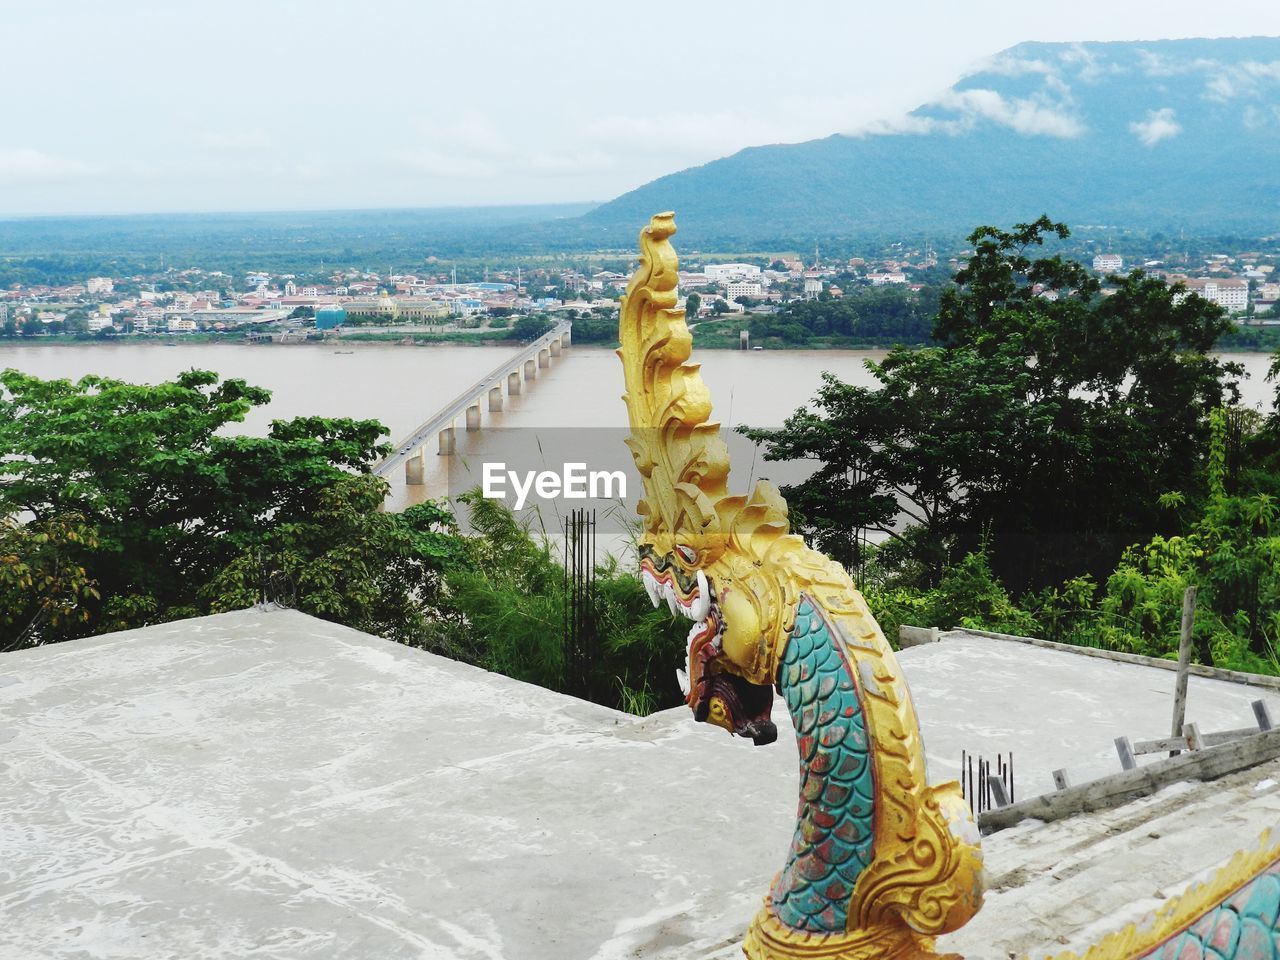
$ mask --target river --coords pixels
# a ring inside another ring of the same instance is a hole
[[[271,389],[274,399],[251,413],[235,432],[262,434],[273,419],[305,415],[378,419],[390,429],[392,441],[404,437],[431,414],[495,366],[510,346],[450,344],[415,347],[394,344],[322,344],[258,345],[228,344],[18,344],[0,345],[0,368],[13,367],[37,376],[75,378],[92,373],[134,382],[158,382],[195,366]],[[784,417],[812,398],[824,370],[855,383],[873,384],[864,362],[884,356],[884,351],[707,351],[697,354],[719,418],[725,425],[779,426]],[[576,344],[518,396],[507,398],[504,412],[484,415],[486,427],[532,429],[626,427],[620,364],[611,349]],[[1245,403],[1265,408],[1271,404],[1272,389],[1264,380],[1270,357],[1266,354],[1231,354],[1250,373],[1242,386]],[[389,508],[396,509],[442,492],[447,480],[431,456],[424,487],[405,487],[403,473],[393,477]],[[485,431],[467,436],[458,425],[459,455],[486,456]]]

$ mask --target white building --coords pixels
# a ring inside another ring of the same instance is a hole
[[[867,276],[873,286],[900,285],[904,285],[908,282],[905,274],[901,272],[881,272],[879,273],[872,273]]]
[[[1189,292],[1198,294],[1205,299],[1221,306],[1231,313],[1245,312],[1248,307],[1248,284],[1245,280],[1233,278],[1221,279],[1197,278],[1184,281]]]
[[[113,326],[112,319],[108,316],[99,315],[87,317],[87,330],[91,333],[95,333]]]
[[[806,276],[804,280],[804,294],[807,299],[815,299],[821,294],[823,287],[823,281],[818,276]]]
[[[742,297],[759,298],[763,295],[763,283],[759,280],[744,280],[729,281],[725,286],[727,298],[731,300],[737,300]]]
[[[193,332],[197,329],[197,325],[195,321],[178,317],[169,317],[167,321],[167,329],[170,333]]]
[[[1092,264],[1093,272],[1104,274],[1120,273],[1123,269],[1123,259],[1121,255],[1110,253],[1096,255],[1093,259]]]
[[[590,281],[590,289],[601,291],[607,287],[625,287],[628,279],[626,275],[611,271],[602,271],[593,275]]]
[[[705,273],[697,273],[680,271],[679,276],[679,286],[682,288],[699,288],[711,285],[712,281]]]
[[[107,277],[93,277],[86,280],[86,291],[90,294],[107,294],[113,292],[114,287],[113,280]]]
[[[761,278],[761,267],[743,263],[727,263],[725,264],[709,264],[704,267],[703,273],[711,282],[722,283],[736,279]]]

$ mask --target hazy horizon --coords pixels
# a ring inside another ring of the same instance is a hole
[[[182,217],[284,216],[292,214],[337,214],[390,212],[399,213],[419,211],[425,212],[519,210],[527,210],[581,207],[589,209],[606,202],[608,198],[596,200],[570,200],[554,202],[533,202],[452,204],[448,203],[394,206],[329,206],[278,208],[181,209],[149,211],[132,210],[118,211],[96,211],[74,210],[55,212],[0,214],[3,221],[48,219]]]
[[[1093,0],[1054,9],[993,0],[885,10],[813,0],[780,13],[775,4],[719,0],[687,8],[656,6],[638,20],[630,10],[571,0],[536,7],[483,0],[462,9],[387,0],[373,9],[342,0],[258,4],[229,0],[213,11],[146,0],[108,6],[76,0],[35,8],[0,0],[0,23],[17,42],[6,52],[9,72],[35,94],[10,98],[0,139],[0,217],[412,210],[601,203],[660,176],[764,143],[794,142],[854,131],[904,115],[1008,47],[1027,41],[1073,42],[1280,34],[1280,10],[1261,0],[1230,0],[1218,5],[1140,2],[1117,7]]]

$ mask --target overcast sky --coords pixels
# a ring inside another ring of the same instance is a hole
[[[668,172],[708,161],[753,144],[806,140],[896,117],[935,96],[999,50],[1025,40],[1070,41],[1280,34],[1280,5],[1274,0],[1123,2],[1116,0],[917,0],[905,3],[725,0],[669,2],[434,0],[219,0],[215,3],[137,0],[0,0],[0,214],[300,209],[496,204],[607,199]]]

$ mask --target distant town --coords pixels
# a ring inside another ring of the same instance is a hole
[[[96,276],[68,285],[13,285],[0,292],[0,334],[12,338],[67,336],[105,339],[198,334],[230,334],[261,341],[317,338],[359,329],[366,332],[477,332],[510,329],[514,319],[527,314],[610,317],[626,285],[629,273],[616,270],[485,270],[483,279],[458,281],[456,269],[446,270],[429,257],[422,273],[339,271],[322,278],[287,273],[247,272],[239,276],[193,268],[117,277]],[[785,256],[738,262],[695,262],[679,276],[690,319],[729,319],[735,314],[767,315],[798,301],[839,299],[860,288],[890,288],[909,295],[943,284],[964,265],[968,250],[942,261],[928,244],[880,258],[824,259],[816,248],[811,257]],[[1086,261],[1101,278],[1138,268],[1223,307],[1245,325],[1280,326],[1280,276],[1275,253],[1242,252],[1173,260],[1127,258],[1103,251]]]

